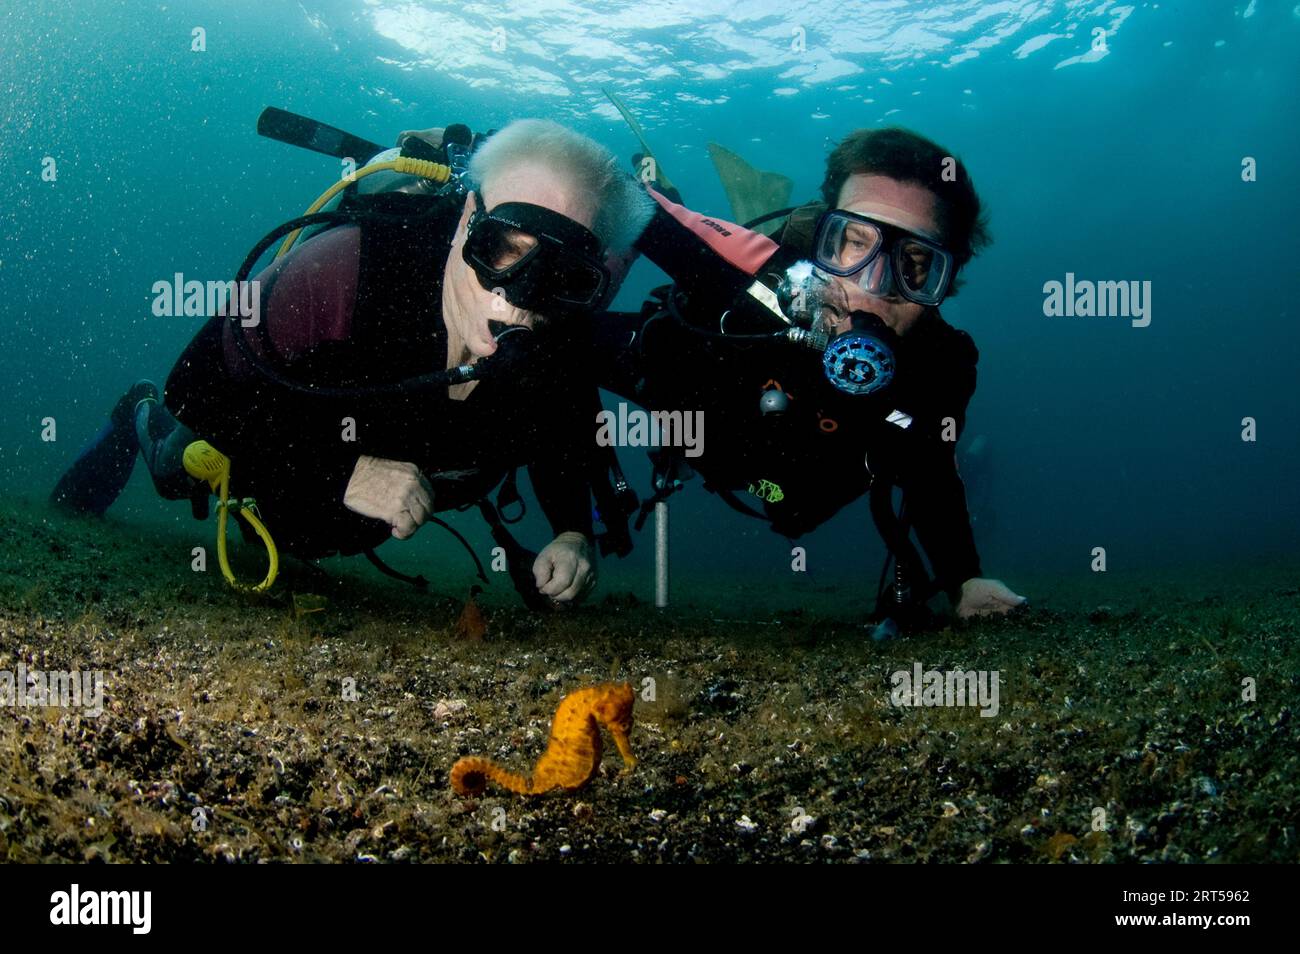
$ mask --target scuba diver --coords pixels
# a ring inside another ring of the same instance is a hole
[[[484,139],[460,127],[402,134],[399,144],[330,189],[307,213],[270,233],[248,256],[230,293],[243,289],[260,255],[283,238],[277,258],[254,278],[260,293],[260,320],[217,314],[204,325],[175,364],[161,396],[151,382],[140,382],[118,401],[110,421],[57,484],[51,500],[74,512],[102,514],[124,488],[138,449],[161,497],[192,500],[196,517],[206,517],[211,493],[219,494],[218,547],[226,579],[244,589],[265,590],[273,580],[278,548],[304,559],[359,552],[396,577],[372,552],[389,537],[406,539],[439,510],[477,506],[529,564],[511,573],[530,606],[580,600],[595,583],[588,466],[590,435],[590,315],[609,298],[610,275],[604,259],[629,246],[651,214],[651,200],[606,148],[549,120],[521,120]],[[514,468],[526,465],[555,539],[536,556],[514,544],[486,494],[505,480],[497,507],[522,503],[513,485]],[[225,524],[233,511],[266,543],[272,568],[257,586],[237,584],[225,561]],[[332,155],[365,155],[379,148],[316,123],[295,142]],[[269,109],[262,120],[299,118]]]
[[[595,323],[602,386],[653,411],[704,411],[711,436],[702,455],[687,462],[670,447],[655,451],[653,495],[641,507],[637,525],[693,471],[732,508],[767,520],[775,532],[792,539],[811,531],[864,493],[890,555],[877,589],[876,639],[925,625],[930,617],[924,603],[937,592],[946,593],[959,617],[1004,613],[1027,602],[999,581],[983,577],[954,452],[975,387],[978,353],[969,335],[945,323],[938,308],[957,288],[960,270],[989,241],[978,196],[966,170],[946,149],[908,130],[893,128],[852,132],[829,156],[820,201],[762,217],[773,236],[692,212],[656,189],[657,213],[634,247],[675,279],[675,285],[656,290],[638,314],[604,314]],[[593,488],[613,504],[600,508],[603,523],[618,525],[635,505],[612,450],[605,450]],[[783,184],[768,173],[749,178],[778,194]],[[930,561],[933,582],[911,537],[913,530]],[[895,510],[894,488],[902,490],[901,510]]]

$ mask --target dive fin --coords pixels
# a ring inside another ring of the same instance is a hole
[[[602,87],[602,91],[618,111],[638,140],[642,151],[643,156],[650,158],[654,161],[654,173],[653,181],[656,189],[663,193],[676,192],[676,188],[666,174],[661,164],[646,141],[644,133],[638,121],[628,108],[614,92],[606,87]]]
[[[60,478],[49,498],[51,503],[66,512],[87,515],[102,516],[123,491],[132,472],[139,447],[133,419],[135,408],[147,392],[137,385],[119,399],[108,421],[81,452],[76,460]]]
[[[351,158],[359,164],[387,148],[312,119],[274,107],[266,107],[258,118],[257,131],[262,136],[340,159]]]
[[[756,169],[737,154],[716,143],[709,142],[708,151],[731,205],[733,222],[746,223],[788,206],[793,187],[792,179],[778,173]]]

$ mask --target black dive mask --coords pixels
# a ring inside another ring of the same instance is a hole
[[[566,311],[595,309],[600,303],[609,285],[609,274],[603,264],[601,243],[591,231],[563,215],[543,207],[521,202],[507,202],[485,212],[481,195],[473,193],[476,209],[469,219],[462,256],[475,272],[481,285],[490,292],[498,290],[511,305],[548,317]]]

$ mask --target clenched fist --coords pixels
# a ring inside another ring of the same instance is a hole
[[[362,515],[382,520],[390,525],[393,536],[399,539],[409,538],[433,513],[432,488],[413,463],[395,461],[363,455],[359,458],[346,489],[344,503],[347,508]]]
[[[594,587],[596,580],[596,561],[590,541],[581,533],[570,531],[559,535],[539,554],[533,565],[534,576],[539,592],[557,602],[579,601]]]

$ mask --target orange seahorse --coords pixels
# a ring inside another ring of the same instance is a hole
[[[488,779],[518,794],[537,795],[558,788],[573,790],[580,788],[593,778],[599,766],[602,753],[601,724],[609,730],[628,770],[632,769],[637,761],[631,751],[629,735],[632,726],[634,695],[630,683],[608,683],[578,689],[563,698],[557,709],[546,750],[529,778],[508,771],[488,759],[477,757],[461,758],[452,768],[450,778],[453,789],[460,795],[478,795],[485,789]]]

